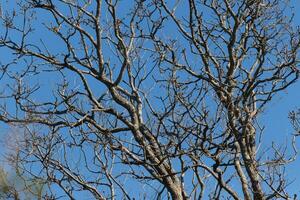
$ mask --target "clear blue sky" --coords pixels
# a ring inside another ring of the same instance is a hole
[[[263,137],[263,145],[270,145],[272,141],[277,142],[279,144],[285,141],[290,141],[290,135],[294,133],[288,118],[288,113],[292,110],[300,108],[300,82],[298,82],[285,91],[277,95],[268,106],[264,113],[260,117],[262,125],[265,125],[265,131]],[[295,162],[289,165],[286,171],[287,175],[291,178],[289,179],[298,178],[292,185],[289,190],[294,193],[300,193],[300,187],[299,189],[300,181],[300,164],[300,157]],[[298,1],[294,0],[292,1],[295,6],[295,25],[300,25],[300,6]],[[1,60],[9,56],[1,50],[0,51],[1,54],[0,57]],[[4,4],[8,1],[2,0],[2,7],[8,6]],[[60,48],[55,44],[53,44],[52,48]],[[297,142],[300,150],[300,137]],[[45,94],[41,94],[41,96],[47,96],[51,94],[46,93]],[[3,126],[3,130],[7,130],[7,127]],[[3,80],[0,84],[3,84],[4,84]],[[3,85],[1,85],[2,89]],[[6,131],[2,132],[2,134]]]
[[[288,118],[288,113],[293,110],[300,109],[300,80],[297,83],[293,85],[285,91],[278,94],[267,107],[265,112],[261,116],[261,124],[265,125],[265,129],[263,137],[263,144],[270,146],[272,141],[278,144],[287,143],[291,148],[291,134],[295,133]],[[295,193],[300,194],[300,159],[299,155],[295,162],[292,163],[287,166],[286,173],[290,180],[295,180],[289,188],[290,193]],[[300,26],[300,8],[299,1],[294,0],[290,2],[294,5],[295,15],[295,21],[294,19],[295,26]],[[299,136],[296,140],[298,149],[300,150],[300,139]]]

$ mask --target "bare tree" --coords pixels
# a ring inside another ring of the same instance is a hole
[[[68,198],[73,199],[215,199],[291,199],[294,194],[289,194],[287,190],[289,183],[284,174],[285,165],[294,160],[297,151],[293,142],[289,151],[271,144],[268,148],[260,148],[263,126],[257,118],[275,95],[295,82],[299,74],[299,31],[291,25],[293,18],[289,11],[289,2],[281,0],[252,1],[206,0],[167,1],[163,0],[56,0],[21,0],[12,8],[2,5],[2,28],[0,40],[1,51],[5,51],[7,56],[2,61],[2,83],[0,121],[19,127],[24,133],[18,140],[19,148],[9,157],[27,176],[47,180],[47,188],[44,192],[44,199]]]

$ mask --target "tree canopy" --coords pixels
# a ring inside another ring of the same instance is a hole
[[[290,1],[280,0],[185,0],[170,1],[166,0],[24,0],[2,5],[0,40],[0,50],[5,52],[5,58],[1,58],[1,86],[0,121],[18,128],[21,136],[17,138],[18,148],[9,154],[11,162],[28,177],[46,181],[42,193],[44,199],[177,199],[243,199],[247,200],[290,199],[295,197],[288,190],[289,182],[284,175],[285,165],[293,161],[297,153],[294,135],[289,147],[276,146],[270,142],[268,147],[260,147],[263,125],[259,117],[275,95],[285,90],[297,81],[299,76],[299,56],[300,38],[299,29],[293,25],[293,16]],[[294,111],[290,116],[294,126],[298,128],[298,114]]]

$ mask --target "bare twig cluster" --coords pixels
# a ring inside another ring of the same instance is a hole
[[[294,155],[289,155],[286,149],[270,144],[270,148],[259,148],[263,129],[257,118],[275,94],[285,89],[296,81],[299,75],[299,31],[293,28],[287,13],[288,2],[276,0],[257,1],[205,0],[170,1],[162,0],[28,0],[20,1],[15,9],[6,11],[2,6],[2,27],[0,45],[7,53],[7,59],[2,61],[1,80],[5,85],[1,93],[0,120],[20,128],[24,133],[13,159],[25,175],[47,181],[44,199],[55,199],[65,197],[78,200],[84,196],[91,199],[213,199],[290,199],[294,196],[286,191],[289,183],[285,178],[284,165],[294,160]],[[296,156],[297,151],[293,141],[293,149]]]

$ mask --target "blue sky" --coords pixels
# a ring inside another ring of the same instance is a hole
[[[273,141],[279,144],[286,141],[289,141],[290,135],[294,132],[288,118],[288,113],[295,109],[300,108],[300,82],[298,82],[285,91],[281,93],[274,97],[272,101],[267,107],[267,108],[261,116],[260,118],[261,124],[265,126],[265,129],[263,137],[263,141],[262,145],[270,145],[272,140]],[[287,169],[287,175],[291,180],[297,176],[294,175],[300,175],[299,171],[300,165],[300,157],[295,162],[289,165]],[[294,22],[296,26],[300,25],[300,12],[297,10],[300,10],[300,5],[296,3],[296,0],[293,0],[293,4],[295,5],[295,18]],[[299,179],[294,182],[290,188],[290,191],[299,193],[300,191],[299,187],[300,179]],[[0,56],[1,60],[9,56],[7,53],[0,49]],[[40,81],[44,82],[46,80],[51,82],[54,81],[55,77],[43,77],[46,79]],[[58,43],[53,43],[51,47],[52,49],[59,48]],[[43,93],[40,95],[46,97],[52,94],[46,93]],[[6,7],[5,6],[6,1],[2,1],[2,7]],[[2,88],[4,84],[5,84],[2,79],[0,83]],[[4,130],[8,130],[6,126],[2,126]],[[300,141],[296,141],[298,142],[298,146],[300,149]],[[43,32],[39,34],[44,34]],[[44,86],[49,86],[48,84]]]
[[[261,116],[261,124],[265,126],[265,129],[263,137],[263,141],[262,146],[266,145],[270,145],[272,141],[278,144],[284,143],[291,148],[291,134],[294,134],[295,132],[288,118],[288,115],[290,111],[300,108],[300,80],[298,82],[287,89],[287,90],[280,93],[275,96],[266,108],[265,112]],[[298,156],[295,162],[288,165],[286,172],[287,177],[292,181],[294,181],[289,188],[290,193],[297,193],[299,196],[300,190],[299,186],[300,182],[300,157]],[[298,1],[294,0],[292,2],[294,6],[295,15],[294,22],[295,26],[300,26],[300,6]],[[300,139],[299,136],[296,140],[297,147],[300,149]]]

